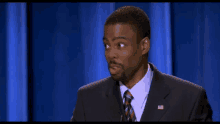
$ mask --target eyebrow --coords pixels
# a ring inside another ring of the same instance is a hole
[[[124,39],[129,41],[128,38],[127,38],[124,36],[117,36],[119,37],[115,37],[111,40],[113,41],[119,39]],[[103,40],[107,40],[107,41],[109,40],[105,37],[103,37]]]

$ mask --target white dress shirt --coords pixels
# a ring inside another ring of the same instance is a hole
[[[125,101],[123,97],[125,91],[128,90],[129,90],[131,94],[132,94],[134,98],[131,102],[131,106],[133,107],[136,118],[136,122],[137,121],[139,122],[143,113],[143,109],[144,110],[147,99],[147,98],[149,91],[153,75],[153,71],[150,69],[150,65],[148,63],[148,68],[147,72],[143,78],[136,84],[130,89],[128,89],[122,82],[118,82],[120,83],[120,87],[121,95],[123,99],[123,104]]]

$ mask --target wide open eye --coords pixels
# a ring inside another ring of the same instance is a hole
[[[106,44],[104,45],[106,50],[107,49],[109,48],[109,45]]]
[[[106,45],[107,50],[109,47],[109,45]]]
[[[122,48],[126,46],[125,45],[124,43],[118,43],[118,46]]]

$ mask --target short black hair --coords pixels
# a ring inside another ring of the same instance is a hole
[[[149,19],[147,15],[143,10],[138,7],[130,6],[123,6],[114,11],[107,19],[105,23],[105,25],[120,23],[129,24],[133,26],[135,26],[136,29],[133,29],[138,32],[143,40],[144,37],[148,37],[150,40],[150,23]]]
[[[104,26],[119,23],[125,24],[129,24],[131,25],[133,30],[138,34],[138,32],[141,38],[142,39],[146,37],[148,37],[150,40],[150,21],[147,15],[143,10],[138,7],[132,6],[123,6],[114,11],[107,19]],[[141,41],[137,41],[138,45],[140,42]],[[148,58],[148,54],[147,52],[147,56]]]

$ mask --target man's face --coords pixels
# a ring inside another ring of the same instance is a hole
[[[137,43],[137,40],[141,40],[136,34],[136,33],[129,24],[122,24],[118,24],[110,25],[106,25],[104,29],[104,36],[103,41],[105,45],[105,56],[108,63],[108,67],[111,75],[114,80],[119,81],[127,81],[132,77],[139,67],[140,65],[142,54],[140,47]]]

